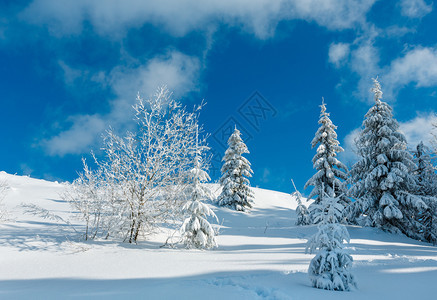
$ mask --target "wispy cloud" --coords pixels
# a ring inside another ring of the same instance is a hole
[[[197,88],[200,65],[199,60],[176,51],[172,51],[163,56],[159,56],[149,60],[147,64],[136,68],[116,67],[108,76],[101,76],[102,83],[110,86],[117,97],[110,103],[110,112],[106,114],[80,115],[73,116],[68,119],[72,124],[68,129],[42,142],[47,154],[62,156],[68,154],[77,154],[88,152],[92,146],[99,142],[101,133],[111,125],[116,129],[126,129],[132,121],[132,106],[136,100],[136,95],[139,91],[143,97],[147,97],[153,93],[157,86],[165,84],[173,91],[175,97],[180,97]],[[78,75],[76,70],[72,70],[63,63],[63,68],[66,73],[65,77],[66,83],[71,83]]]
[[[417,47],[405,53],[402,57],[394,59],[386,69],[384,77],[384,81],[388,84],[389,88],[394,89],[399,89],[410,83],[415,83],[417,87],[429,87],[437,85],[437,49],[430,47]]]
[[[411,120],[404,122],[400,122],[400,129],[403,133],[407,139],[409,148],[411,149],[415,148],[418,143],[422,141],[425,144],[429,146],[431,145],[432,134],[431,133],[433,129],[432,123],[436,121],[435,112],[430,112],[428,113],[419,115],[415,118]]]
[[[338,67],[346,61],[348,60],[348,57],[350,53],[350,44],[346,43],[332,43],[329,48],[328,59],[329,57],[329,62],[333,64],[337,67]]]
[[[414,149],[418,143],[422,141],[426,146],[431,146],[432,135],[431,133],[434,128],[432,123],[436,121],[436,116],[434,112],[430,112],[425,114],[419,114],[413,119],[403,122],[399,122],[400,130],[405,136],[410,150]],[[361,131],[361,128],[356,128],[349,133],[343,140],[343,147],[345,150],[344,152],[339,154],[341,160],[348,165],[352,165],[353,163],[357,161],[358,157],[356,153],[355,139],[358,137]]]
[[[283,20],[299,19],[313,22],[333,30],[352,28],[365,21],[367,13],[376,0],[351,1],[347,0],[227,0],[207,1],[187,0],[183,1],[175,0],[150,1],[134,0],[119,1],[115,0],[99,1],[76,0],[72,1],[42,0],[34,0],[20,16],[31,23],[46,25],[54,35],[78,34],[82,31],[84,22],[89,21],[100,34],[116,37],[120,37],[128,28],[139,27],[146,23],[154,24],[176,36],[182,36],[191,31],[201,29],[213,24],[223,24],[240,27],[260,38],[265,38],[272,35],[277,24]]]
[[[359,28],[366,23],[366,15],[376,0],[351,1],[347,0],[227,0],[207,1],[187,0],[183,1],[175,0],[152,1],[132,0],[120,1],[116,0],[98,1],[76,0],[35,0],[19,13],[18,18],[25,23],[41,28],[46,28],[48,33],[60,41],[80,37],[90,32],[120,45],[120,62],[105,69],[90,70],[83,66],[77,66],[60,55],[55,58],[62,72],[65,85],[74,87],[77,82],[92,82],[113,93],[116,99],[103,100],[105,107],[110,107],[109,112],[101,113],[89,112],[71,116],[66,118],[72,125],[65,130],[45,139],[42,144],[48,154],[61,156],[71,153],[85,153],[101,139],[99,133],[110,125],[123,129],[131,119],[132,107],[138,90],[144,96],[150,95],[158,85],[165,84],[179,97],[197,89],[200,84],[200,74],[204,66],[206,54],[212,47],[214,31],[220,26],[234,27],[251,34],[258,39],[272,38],[280,21],[295,20],[304,20],[332,30]],[[196,56],[184,54],[176,48],[157,49],[146,58],[133,57],[125,50],[124,39],[132,29],[140,28],[146,24],[151,25],[175,37],[182,37],[194,31],[202,33],[206,41],[205,49]],[[350,52],[346,44],[338,44],[332,48],[331,59],[333,63],[340,64]]]
[[[421,18],[428,14],[432,11],[432,3],[428,4],[423,0],[401,0],[400,3],[401,11],[402,15],[412,18]]]

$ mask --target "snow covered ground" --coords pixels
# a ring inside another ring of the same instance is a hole
[[[71,226],[25,213],[25,208],[21,204],[36,204],[65,218],[71,215],[69,205],[61,200],[62,184],[0,173],[0,179],[5,179],[11,187],[2,203],[8,212],[7,219],[0,224],[0,299],[126,299],[133,296],[139,299],[389,299],[434,298],[437,292],[437,247],[401,236],[388,234],[372,228],[348,227],[352,239],[348,247],[354,259],[353,273],[359,285],[358,289],[350,292],[339,292],[320,290],[311,287],[306,271],[313,255],[305,254],[306,239],[315,232],[316,227],[294,227],[296,202],[290,195],[261,189],[254,189],[256,198],[254,208],[251,213],[240,213],[221,208],[213,207],[222,224],[218,240],[219,248],[211,251],[160,248],[166,239],[166,234],[160,234],[136,245],[106,241],[79,242],[71,240]]]

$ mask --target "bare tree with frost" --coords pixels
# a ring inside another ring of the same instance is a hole
[[[204,168],[205,161],[202,159],[203,153],[208,148],[204,146],[199,146],[196,144],[194,159],[194,166],[188,173],[190,183],[186,188],[184,192],[188,199],[182,209],[183,213],[187,216],[180,229],[182,237],[182,242],[189,248],[208,249],[217,247],[217,243],[215,238],[216,232],[206,218],[211,217],[218,221],[216,214],[202,201],[212,199],[212,194],[209,188],[203,184],[211,180]]]
[[[343,243],[350,240],[348,232],[345,226],[339,223],[343,217],[343,207],[338,198],[329,197],[325,193],[317,205],[319,209],[315,210],[314,218],[314,222],[319,224],[317,233],[311,237],[308,242],[306,251],[310,253],[316,253],[316,255],[311,261],[308,271],[311,282],[314,287],[322,289],[342,291],[349,291],[352,287],[356,287],[356,281],[350,271],[353,262],[353,258],[345,251]]]
[[[346,195],[347,189],[345,180],[347,179],[347,167],[337,159],[337,153],[344,151],[339,145],[336,132],[337,127],[332,122],[329,117],[329,113],[326,112],[326,104],[322,100],[320,118],[318,122],[320,125],[311,143],[313,148],[318,145],[316,153],[312,161],[314,168],[318,171],[306,182],[305,187],[314,186],[307,200],[314,198],[314,202],[309,207],[309,218],[311,223],[316,223],[315,215],[319,213],[318,206],[325,195],[332,198],[339,197],[339,202],[344,208],[351,202]]]
[[[179,214],[184,203],[179,199],[189,182],[186,173],[193,166],[192,151],[196,146],[196,134],[198,125],[198,111],[202,106],[198,107],[195,111],[189,112],[177,101],[173,99],[169,90],[165,87],[160,87],[153,97],[145,100],[138,96],[137,103],[134,107],[136,121],[139,129],[135,132],[129,132],[123,137],[116,135],[112,129],[108,130],[104,140],[104,147],[105,159],[95,159],[97,170],[91,172],[85,164],[84,172],[68,189],[65,196],[81,213],[87,224],[86,238],[105,237],[121,238],[130,243],[136,242],[141,235],[145,236],[154,232],[162,224]],[[204,139],[199,143],[203,145]]]
[[[400,131],[398,122],[393,118],[392,109],[387,103],[381,101],[382,93],[379,81],[375,78],[372,90],[374,94],[375,103],[366,114],[363,123],[363,128],[356,141],[358,153],[361,158],[351,169],[351,184],[350,195],[356,199],[350,210],[350,219],[361,225],[378,227],[391,232],[401,232],[414,239],[424,239],[423,233],[417,232],[416,228],[420,227],[420,222],[413,217],[428,208],[421,196],[417,194],[417,182],[413,173],[416,167],[412,155],[406,150],[406,139]]]
[[[221,169],[222,175],[220,180],[220,184],[222,187],[222,191],[218,198],[218,204],[221,206],[227,206],[238,211],[245,211],[253,206],[252,205],[254,195],[249,185],[250,183],[248,177],[251,177],[253,173],[250,162],[241,154],[249,153],[249,150],[241,138],[241,132],[235,127],[233,134],[229,137],[228,142],[229,148],[226,150],[225,155],[222,160],[224,163]]]

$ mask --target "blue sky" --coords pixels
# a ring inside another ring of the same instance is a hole
[[[122,132],[132,125],[132,106],[138,91],[146,98],[161,84],[166,84],[188,107],[204,99],[207,104],[200,117],[206,131],[212,135],[209,142],[216,156],[211,172],[214,179],[218,179],[219,160],[223,153],[221,138],[231,123],[237,122],[246,137],[254,173],[252,185],[292,193],[290,178],[294,179],[300,190],[314,172],[311,161],[315,151],[309,145],[318,126],[321,98],[324,97],[333,122],[338,126],[338,138],[346,151],[340,158],[347,164],[353,163],[352,140],[372,102],[370,90],[372,77],[379,76],[385,100],[393,106],[395,115],[411,144],[430,140],[431,120],[437,108],[437,13],[434,4],[427,0],[396,1],[300,0],[213,0],[209,1],[179,0],[150,1],[130,0],[121,1],[49,0],[17,1],[1,0],[0,5],[0,122],[1,126],[0,169],[9,173],[24,174],[51,180],[73,180],[81,169],[81,157],[100,147],[101,135],[109,125]]]

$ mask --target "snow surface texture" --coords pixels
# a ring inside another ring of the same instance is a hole
[[[62,184],[1,173],[0,178],[8,182],[10,188],[3,202],[8,211],[9,219],[0,224],[0,299],[223,299],[433,299],[437,290],[435,283],[437,276],[437,248],[399,235],[385,233],[375,228],[348,227],[352,243],[344,245],[354,260],[352,271],[359,285],[357,290],[346,292],[327,291],[313,288],[307,274],[309,264],[314,255],[305,254],[305,246],[308,238],[317,231],[317,226],[295,226],[296,220],[295,209],[297,204],[294,198],[287,194],[254,188],[255,200],[250,214],[212,206],[222,225],[218,239],[219,246],[215,251],[187,250],[182,246],[178,249],[159,248],[167,238],[166,231],[136,245],[107,241],[76,242],[70,238],[74,233],[70,226],[34,215],[24,214],[25,208],[20,203],[38,205],[66,219],[71,215],[69,205],[61,200]],[[79,229],[81,224],[71,223]]]

